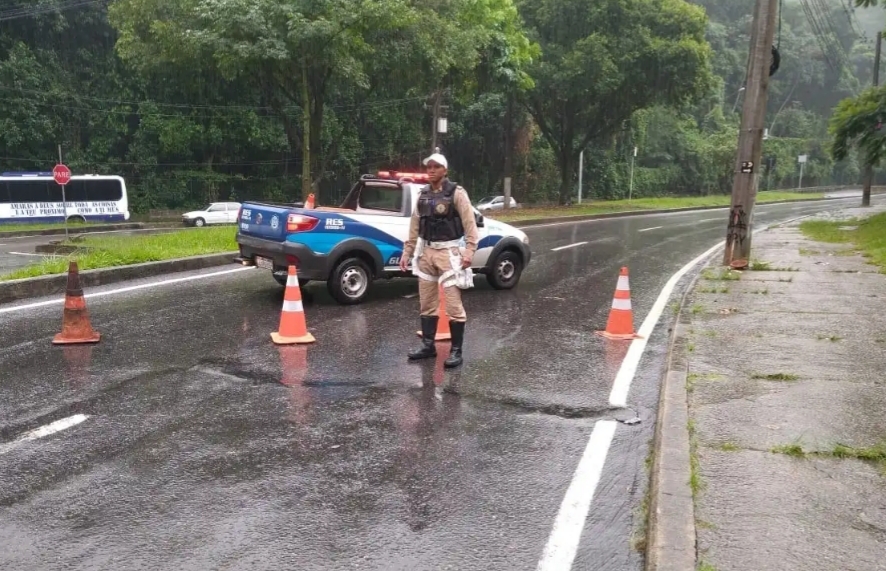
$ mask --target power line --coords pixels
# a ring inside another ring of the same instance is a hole
[[[0,11],[0,22],[10,21],[28,17],[36,16],[52,12],[59,12],[69,10],[74,8],[97,4],[105,0],[68,0],[52,4],[48,4],[40,6],[21,6],[3,11]]]
[[[164,107],[186,109],[212,109],[235,110],[255,110],[276,111],[275,107],[270,106],[230,105],[216,105],[181,103],[169,103],[150,100],[122,100],[92,97],[47,91],[35,90],[19,87],[0,85],[0,90],[15,91],[30,95],[40,95],[54,97],[68,97],[79,100],[113,104],[138,106],[143,105],[154,105],[158,107]],[[380,100],[375,102],[333,105],[327,107],[334,110],[367,109],[397,103],[404,103],[426,100],[425,95],[407,98]],[[303,110],[299,104],[290,106],[283,106],[282,109]]]

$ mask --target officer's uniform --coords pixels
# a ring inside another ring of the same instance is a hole
[[[461,268],[460,263],[466,255],[472,259],[478,247],[478,231],[470,200],[465,189],[444,177],[440,191],[434,191],[429,184],[420,191],[416,208],[411,217],[409,236],[406,242],[403,255],[408,259],[413,256],[419,236],[422,240],[415,273],[419,278],[419,291],[423,340],[422,348],[409,354],[410,360],[436,356],[434,341],[438,322],[439,296],[439,281],[442,276]],[[450,367],[461,364],[461,354],[466,318],[459,287],[452,285],[444,288],[446,314],[449,316],[452,339],[450,358],[445,363]],[[466,245],[460,247],[463,238]]]

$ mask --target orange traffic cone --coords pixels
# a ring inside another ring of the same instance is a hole
[[[451,340],[451,333],[449,321],[445,308],[445,302],[444,289],[441,283],[438,293],[439,301],[438,317],[439,317],[435,341],[444,341]],[[416,332],[419,337],[422,337],[422,332],[420,330]]]
[[[619,276],[610,312],[605,331],[597,331],[596,334],[610,339],[624,340],[641,338],[634,331],[628,272],[627,267],[622,267]]]
[[[276,344],[281,345],[315,343],[315,338],[307,331],[306,322],[296,268],[294,265],[290,265],[279,326],[279,331],[271,333],[272,341]]]
[[[307,209],[314,209],[315,207],[315,195],[312,193],[310,193],[305,203],[304,208]]]
[[[92,329],[83,293],[80,282],[77,261],[70,261],[69,267],[63,316],[63,330],[53,338],[53,344],[70,344],[93,343],[99,342],[101,334]]]

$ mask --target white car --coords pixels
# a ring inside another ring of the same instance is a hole
[[[484,198],[477,203],[476,207],[478,211],[499,210],[503,209],[505,202],[505,197],[500,195],[501,196],[488,197]],[[510,208],[518,208],[521,206],[511,196],[510,203]]]
[[[237,241],[240,248],[239,262],[269,270],[281,285],[286,285],[288,265],[296,265],[300,283],[324,280],[332,297],[344,305],[357,304],[365,299],[373,281],[378,278],[415,277],[411,272],[400,272],[399,265],[409,230],[410,219],[426,177],[416,174],[384,171],[374,175],[363,175],[338,208],[320,207],[309,209],[245,201],[238,223]],[[499,221],[487,220],[475,210],[479,236],[478,249],[474,255],[472,270],[484,275],[494,289],[510,289],[516,286],[531,257],[528,237],[523,231]]]
[[[241,204],[237,202],[216,202],[209,205],[204,209],[196,211],[187,212],[182,215],[183,225],[190,226],[202,227],[206,225],[223,224],[235,224],[237,221],[237,217]]]

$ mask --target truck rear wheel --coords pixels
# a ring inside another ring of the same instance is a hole
[[[372,273],[368,264],[360,258],[352,257],[345,259],[336,266],[327,281],[327,288],[331,296],[339,303],[345,305],[353,305],[361,303],[369,292],[372,282]]]

